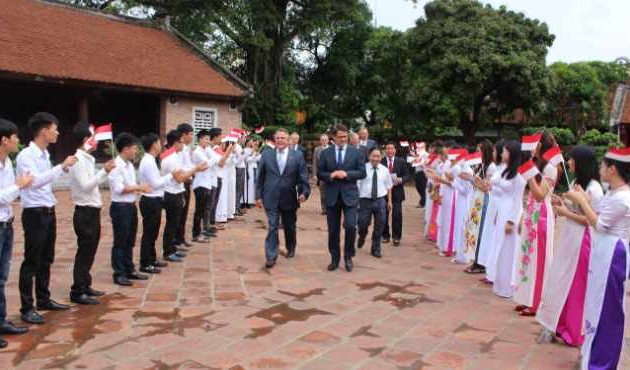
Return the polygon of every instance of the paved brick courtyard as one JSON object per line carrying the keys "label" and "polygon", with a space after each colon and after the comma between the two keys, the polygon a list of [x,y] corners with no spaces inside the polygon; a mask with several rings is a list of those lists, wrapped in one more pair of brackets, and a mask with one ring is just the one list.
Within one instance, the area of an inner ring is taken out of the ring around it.
{"label": "paved brick courtyard", "polygon": [[[400,248],[385,246],[383,260],[375,260],[366,249],[358,251],[353,274],[341,270],[331,273],[325,270],[328,263],[325,220],[317,210],[318,202],[312,199],[299,212],[297,257],[291,261],[282,258],[271,272],[263,268],[264,214],[253,208],[243,220],[234,222],[210,244],[196,244],[183,264],[173,264],[162,273],[129,289],[112,285],[109,263],[111,232],[108,213],[103,211],[103,238],[96,262],[94,287],[109,292],[99,307],[73,307],[71,312],[45,313],[48,325],[32,327],[29,334],[8,338],[10,347],[0,352],[0,368],[145,369],[193,368],[198,369],[495,369],[575,369],[578,359],[578,350],[555,344],[536,345],[540,327],[534,320],[515,316],[512,301],[499,299],[474,276],[464,274],[461,267],[437,256],[435,248],[422,240],[420,232],[421,221],[414,191],[409,187],[405,213],[404,239]],[[71,221],[72,208],[66,192],[59,192],[57,253],[51,285],[53,298],[67,302],[75,244]],[[8,286],[9,314],[17,321],[18,305],[17,274],[22,257],[22,234],[18,214],[13,267]]]}

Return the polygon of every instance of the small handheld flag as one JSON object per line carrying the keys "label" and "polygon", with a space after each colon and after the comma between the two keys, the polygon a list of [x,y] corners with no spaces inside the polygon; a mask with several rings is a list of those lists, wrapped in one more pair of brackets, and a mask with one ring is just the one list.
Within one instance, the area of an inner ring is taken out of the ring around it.
{"label": "small handheld flag", "polygon": [[475,152],[466,156],[466,164],[472,167],[478,165],[482,163],[482,153],[480,152]]}
{"label": "small handheld flag", "polygon": [[428,160],[427,165],[430,166],[437,160],[439,156],[436,154],[430,154]]}
{"label": "small handheld flag", "polygon": [[532,178],[539,174],[539,171],[535,164],[532,160],[529,160],[526,162],[518,168],[518,173],[527,181]]}
{"label": "small handheld flag", "polygon": [[260,134],[265,130],[265,126],[264,125],[256,128],[255,129],[254,131],[256,134]]}
{"label": "small handheld flag", "polygon": [[96,141],[100,141],[113,140],[113,134],[112,125],[113,124],[109,123],[104,125],[99,126],[94,129],[94,137]]}
{"label": "small handheld flag", "polygon": [[248,132],[246,130],[238,128],[232,128],[230,133],[237,134],[242,137],[243,136],[248,136]]}
{"label": "small handheld flag", "polygon": [[543,158],[554,167],[561,163],[564,163],[564,159],[562,155],[562,152],[559,146],[554,146],[556,147],[553,147],[543,154]]}
{"label": "small handheld flag", "polygon": [[530,135],[526,135],[522,137],[522,141],[521,150],[524,151],[532,151],[536,148],[542,137],[542,133],[536,133],[538,134]]}
{"label": "small handheld flag", "polygon": [[160,154],[160,160],[164,160],[171,155],[175,153],[176,153],[176,151],[175,147],[171,147]]}
{"label": "small handheld flag", "polygon": [[240,137],[240,135],[234,132],[232,132],[229,134],[224,136],[221,141],[222,143],[225,142],[237,142]]}

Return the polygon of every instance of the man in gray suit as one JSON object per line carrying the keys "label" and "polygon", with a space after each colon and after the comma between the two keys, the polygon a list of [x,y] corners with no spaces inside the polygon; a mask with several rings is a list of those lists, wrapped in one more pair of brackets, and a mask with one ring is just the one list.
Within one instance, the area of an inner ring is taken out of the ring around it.
{"label": "man in gray suit", "polygon": [[279,244],[278,231],[280,218],[283,226],[287,253],[286,257],[291,258],[295,257],[296,241],[296,212],[302,202],[308,198],[310,191],[306,162],[302,154],[288,148],[288,132],[281,128],[275,132],[275,149],[263,152],[258,166],[258,177],[256,185],[256,204],[260,209],[264,206],[268,221],[268,231],[265,243],[266,267],[271,268],[275,265],[278,255]]}
{"label": "man in gray suit", "polygon": [[321,134],[319,141],[320,145],[315,148],[314,151],[312,161],[312,169],[313,175],[316,179],[320,192],[321,210],[322,214],[326,214],[325,196],[325,182],[317,179],[317,172],[319,161],[322,151],[328,148],[330,140],[328,134]]}

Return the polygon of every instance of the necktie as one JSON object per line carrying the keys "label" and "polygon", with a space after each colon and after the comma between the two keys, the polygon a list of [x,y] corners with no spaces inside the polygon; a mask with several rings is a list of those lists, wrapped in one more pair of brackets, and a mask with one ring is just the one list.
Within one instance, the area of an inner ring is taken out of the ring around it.
{"label": "necktie", "polygon": [[341,167],[343,159],[342,160],[343,147],[339,147],[338,151],[337,162],[338,167]]}
{"label": "necktie", "polygon": [[392,173],[394,172],[393,163],[393,159],[389,159],[389,172]]}
{"label": "necktie", "polygon": [[372,200],[376,200],[378,196],[378,194],[377,189],[378,191],[377,167],[374,167],[373,169],[372,182],[372,187],[371,196]]}

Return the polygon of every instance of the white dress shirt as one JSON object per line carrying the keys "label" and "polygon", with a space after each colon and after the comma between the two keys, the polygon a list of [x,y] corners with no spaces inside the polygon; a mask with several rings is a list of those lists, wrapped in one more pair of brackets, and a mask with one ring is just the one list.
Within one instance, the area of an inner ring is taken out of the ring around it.
{"label": "white dress shirt", "polygon": [[135,203],[137,199],[137,194],[133,192],[123,194],[122,192],[125,187],[138,185],[136,178],[135,169],[133,163],[125,161],[120,155],[115,160],[116,168],[113,169],[108,176],[112,202],[127,203]]}
{"label": "white dress shirt", "polygon": [[103,183],[107,178],[106,170],[102,169],[97,172],[95,166],[95,158],[90,154],[83,150],[77,150],[76,155],[78,160],[76,164],[69,168],[70,180],[70,185],[71,199],[75,205],[82,206],[101,208],[103,204],[99,188],[99,184]]}
{"label": "white dress shirt", "polygon": [[163,198],[165,186],[169,183],[174,181],[171,172],[163,175],[160,172],[158,168],[156,158],[149,153],[145,153],[140,163],[138,174],[140,183],[147,183],[151,188],[151,192],[141,194],[144,196],[152,198]]}
{"label": "white dress shirt", "polygon": [[[161,174],[166,175],[178,170],[184,170],[186,171],[192,168],[192,161],[189,167],[185,167],[181,159],[181,152],[176,154],[172,154],[168,156],[161,161]],[[185,192],[185,188],[184,183],[179,183],[172,181],[170,181],[164,185],[164,192],[172,194],[179,194]]]}
{"label": "white dress shirt", "polygon": [[279,170],[282,175],[286,166],[288,151],[287,147],[283,150],[276,150],[276,158]]}
{"label": "white dress shirt", "polygon": [[[388,168],[379,163],[377,170],[377,197],[380,198],[386,196],[388,191],[393,187],[392,179],[389,172]],[[360,198],[372,199],[372,178],[375,170],[372,164],[368,162],[365,164],[366,170],[366,177],[358,181],[359,192]]]}
{"label": "white dress shirt", "polygon": [[[217,178],[221,178],[222,179],[226,177],[227,175],[227,167],[228,161],[226,160],[225,164],[223,167],[217,166]],[[219,154],[215,152],[215,149],[220,146],[216,145],[211,149],[215,154],[219,155]],[[218,180],[217,182],[217,187],[218,185]]]}
{"label": "white dress shirt", "polygon": [[23,208],[47,207],[54,207],[56,203],[56,199],[53,193],[51,184],[63,174],[62,165],[52,166],[50,160],[50,155],[47,150],[39,148],[33,141],[28,146],[19,153],[17,157],[17,175],[23,175],[28,173],[34,176],[33,183],[28,187],[21,190],[20,198]]}
{"label": "white dress shirt", "polygon": [[202,172],[198,172],[195,176],[192,183],[192,188],[195,189],[201,187],[211,190],[216,185],[212,185],[217,181],[213,177],[216,170],[215,166],[219,163],[220,157],[212,155],[211,151],[208,151],[200,146],[196,146],[198,147],[193,151],[193,155],[192,160],[194,165],[198,165],[204,163],[204,162],[208,164],[208,168]]}
{"label": "white dress shirt", "polygon": [[181,165],[183,166],[180,168],[187,171],[190,170],[195,166],[192,163],[192,148],[185,144],[184,143],[182,151],[178,153],[179,158],[180,156]]}
{"label": "white dress shirt", "polygon": [[12,202],[15,201],[20,194],[20,190],[15,183],[15,176],[12,163],[8,155],[3,162],[0,162],[0,222],[6,222],[13,218]]}
{"label": "white dress shirt", "polygon": [[240,144],[236,143],[234,149],[233,154],[235,157],[235,167],[244,169],[246,166],[245,161],[246,157],[244,151],[244,150]]}
{"label": "white dress shirt", "polygon": [[210,172],[211,184],[212,188],[218,188],[218,177],[219,179],[218,173],[220,170],[219,162],[220,162],[223,156],[213,150],[211,146],[208,146],[205,150],[209,158],[212,158],[213,165],[209,168]]}

